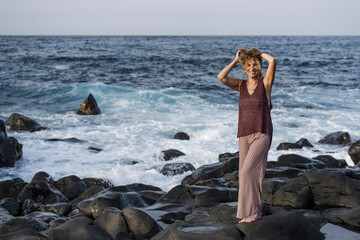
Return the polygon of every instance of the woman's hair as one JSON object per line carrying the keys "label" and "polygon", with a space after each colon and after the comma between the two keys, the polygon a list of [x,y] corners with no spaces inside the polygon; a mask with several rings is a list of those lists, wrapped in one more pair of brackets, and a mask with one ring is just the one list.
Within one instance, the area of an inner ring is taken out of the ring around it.
{"label": "woman's hair", "polygon": [[262,62],[261,53],[258,49],[254,48],[252,48],[248,50],[244,48],[240,48],[239,51],[240,51],[239,55],[240,61],[241,66],[244,67],[246,62],[251,59],[253,59],[260,64],[261,68],[262,66]]}

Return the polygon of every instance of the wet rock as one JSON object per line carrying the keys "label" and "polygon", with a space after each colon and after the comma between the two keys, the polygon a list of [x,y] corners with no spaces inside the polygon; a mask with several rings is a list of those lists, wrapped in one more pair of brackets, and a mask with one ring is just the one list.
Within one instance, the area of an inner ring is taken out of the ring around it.
{"label": "wet rock", "polygon": [[82,115],[96,115],[100,114],[100,109],[99,109],[96,101],[92,94],[89,94],[88,98],[81,104],[77,112],[77,114]]}
{"label": "wet rock", "polygon": [[41,172],[37,172],[33,177],[31,181],[32,182],[38,182],[43,181],[49,183],[47,184],[55,185],[55,180],[47,173],[43,171],[39,171]]}
{"label": "wet rock", "polygon": [[162,189],[158,187],[150,185],[148,185],[140,183],[132,183],[134,184],[130,184],[126,185],[126,187],[133,191],[137,192],[149,190],[154,191],[162,191]]}
{"label": "wet rock", "polygon": [[183,140],[190,140],[190,139],[189,135],[183,132],[178,132],[174,135],[174,139]]}
{"label": "wet rock", "polygon": [[61,217],[57,218],[53,220],[49,223],[49,226],[47,230],[50,230],[55,228],[63,224],[69,220],[69,219],[64,217]]}
{"label": "wet rock", "polygon": [[149,190],[146,190],[138,192],[143,199],[148,205],[152,205],[157,202],[160,198],[164,196],[167,193],[164,191],[157,191]]}
{"label": "wet rock", "polygon": [[7,137],[6,129],[5,124],[3,121],[3,120],[0,119],[0,137]]}
{"label": "wet rock", "polygon": [[78,197],[74,199],[70,202],[73,206],[76,206],[82,201],[89,198],[98,193],[105,190],[103,187],[95,185],[88,188]]}
{"label": "wet rock", "polygon": [[356,179],[352,179],[343,172],[334,170],[314,170],[312,171],[306,172],[302,175],[306,177],[309,184],[313,197],[315,206],[328,207],[356,207],[360,206],[360,181]]}
{"label": "wet rock", "polygon": [[88,217],[88,215],[78,209],[74,209],[73,211],[68,214],[69,219],[70,218],[81,217]]}
{"label": "wet rock", "polygon": [[20,206],[15,199],[7,197],[0,200],[0,207],[1,207],[7,210],[9,213],[10,214],[14,216],[18,214],[20,209]]}
{"label": "wet rock", "polygon": [[14,217],[9,213],[9,211],[8,210],[0,206],[0,225],[8,221]]}
{"label": "wet rock", "polygon": [[350,149],[349,147],[348,154],[349,154],[351,158],[354,163],[354,165],[359,166],[360,166],[360,140],[357,141],[351,144]]}
{"label": "wet rock", "polygon": [[325,136],[323,139],[319,140],[319,143],[327,144],[338,145],[347,146],[351,144],[351,139],[349,133],[347,132],[338,131],[338,132],[331,133]]}
{"label": "wet rock", "polygon": [[72,210],[72,205],[69,203],[57,203],[49,205],[45,205],[37,203],[34,203],[32,209],[36,211],[49,212],[54,213],[60,216],[67,216]]}
{"label": "wet rock", "polygon": [[178,157],[186,155],[184,153],[178,150],[174,149],[167,149],[169,150],[165,150],[161,151],[160,158],[166,161],[168,161]]}
{"label": "wet rock", "polygon": [[45,223],[36,219],[23,217],[14,217],[5,223],[1,225],[0,226],[0,233],[1,239],[34,239],[39,240],[44,239],[48,239],[47,237],[37,232],[47,229],[48,225]]}
{"label": "wet rock", "polygon": [[56,219],[61,218],[57,214],[49,212],[45,212],[35,211],[36,212],[32,212],[24,216],[25,217],[29,218],[33,218],[39,220],[43,222],[48,223]]}
{"label": "wet rock", "polygon": [[19,178],[14,178],[14,179],[2,181],[0,183],[0,199],[6,198],[7,197],[15,199],[17,199],[18,196],[22,190],[27,184],[26,182]]}
{"label": "wet rock", "polygon": [[287,167],[279,167],[277,168],[270,168],[266,169],[265,176],[265,178],[295,178],[299,175],[298,174],[302,172],[303,171],[297,168]]}
{"label": "wet rock", "polygon": [[73,137],[71,138],[67,138],[63,139],[57,138],[51,138],[46,140],[46,141],[55,142],[61,142],[76,143],[82,143],[86,142],[86,141]]}
{"label": "wet rock", "polygon": [[195,184],[198,182],[214,178],[219,178],[223,177],[226,173],[231,173],[238,170],[239,165],[238,164],[238,160],[236,157],[225,161],[206,165],[204,165],[199,168],[190,175],[186,176],[182,181],[183,186],[184,185],[188,185]]}
{"label": "wet rock", "polygon": [[[229,152],[225,153],[219,154],[219,162],[222,162],[231,161],[229,160],[233,161],[237,160],[238,162],[239,156],[239,152],[234,153],[230,153]],[[232,159],[236,158],[235,159],[235,160]]]}
{"label": "wet rock", "polygon": [[180,211],[176,211],[174,212],[170,212],[165,214],[161,216],[161,221],[168,224],[171,224],[178,220],[184,220],[186,215],[187,215],[191,212]]}
{"label": "wet rock", "polygon": [[159,172],[167,176],[180,175],[188,171],[194,171],[196,170],[194,166],[190,163],[171,163],[169,164],[165,164]]}
{"label": "wet rock", "polygon": [[277,240],[281,239],[285,240],[289,239],[294,240],[301,240],[305,239],[310,240],[321,240],[325,238],[321,232],[308,220],[300,213],[291,212],[287,212],[282,214],[267,216],[257,221],[249,223],[242,223],[237,225],[238,229],[245,235],[244,240],[249,239],[258,239]]}
{"label": "wet rock", "polygon": [[91,219],[86,217],[76,217],[55,228],[45,232],[46,235],[52,240],[61,240],[65,239],[70,240],[77,240],[81,239],[94,240],[113,240],[113,237],[107,232],[98,224]]}
{"label": "wet rock", "polygon": [[13,167],[16,161],[22,158],[23,154],[22,149],[22,144],[18,142],[16,138],[12,137],[0,137],[0,167]]}
{"label": "wet rock", "polygon": [[128,207],[143,207],[148,206],[137,192],[131,191],[128,187],[124,186],[117,186],[106,189],[83,201],[78,204],[78,208],[89,216],[98,217],[101,213],[106,207],[115,207],[121,210]]}
{"label": "wet rock", "polygon": [[154,219],[144,212],[138,209],[132,208],[126,208],[122,210],[122,214],[126,220],[128,226],[130,231],[133,233],[136,239],[147,239],[151,238],[161,231],[162,229]]}
{"label": "wet rock", "polygon": [[360,217],[359,219],[360,213],[360,207],[354,207],[354,208],[337,211],[331,214],[333,216],[329,217],[329,222],[345,227],[353,231],[355,231],[360,232]]}
{"label": "wet rock", "polygon": [[296,143],[292,143],[286,142],[285,143],[281,143],[277,146],[277,150],[282,150],[297,149],[301,149],[304,147],[301,145]]}
{"label": "wet rock", "polygon": [[89,150],[93,152],[97,152],[95,153],[103,151],[103,149],[97,147],[89,146],[88,149]]}
{"label": "wet rock", "polygon": [[300,145],[304,147],[307,147],[312,148],[313,146],[308,139],[304,138],[302,138],[296,142],[295,143]]}
{"label": "wet rock", "polygon": [[348,165],[345,160],[340,160],[336,159],[333,157],[329,155],[320,155],[315,157],[312,159],[318,160],[322,162],[329,168],[344,168]]}
{"label": "wet rock", "polygon": [[5,122],[5,125],[10,127],[11,130],[20,130],[32,132],[39,131],[47,129],[47,128],[40,125],[40,124],[26,116],[17,113],[13,113]]}
{"label": "wet rock", "polygon": [[22,205],[22,213],[20,214],[25,215],[26,215],[32,212],[35,204],[35,201],[29,198],[30,199],[25,199]]}
{"label": "wet rock", "polygon": [[38,203],[47,204],[52,204],[62,202],[68,202],[68,199],[57,189],[52,185],[47,182],[43,181],[35,181],[26,185],[22,190],[17,198],[17,201],[22,203],[23,202],[27,199],[31,199]]}
{"label": "wet rock", "polygon": [[270,178],[266,179],[265,177],[262,187],[262,196],[261,194],[262,201],[263,203],[271,205],[273,204],[273,196],[277,190],[278,189],[286,183],[290,179],[276,178]]}
{"label": "wet rock", "polygon": [[191,186],[189,188],[191,192],[191,194],[195,196],[195,202],[194,207],[210,207],[215,206],[221,203],[233,202],[237,201],[238,195],[238,190],[233,188],[213,187]]}
{"label": "wet rock", "polygon": [[300,177],[290,180],[276,190],[273,196],[271,205],[281,206],[285,207],[302,209],[311,208],[313,205],[313,198],[312,193],[307,180],[304,176],[300,176]]}
{"label": "wet rock", "polygon": [[189,187],[182,185],[178,185],[174,187],[167,193],[158,200],[159,201],[152,206],[151,205],[151,209],[156,210],[164,210],[169,212],[174,211],[190,211],[193,207],[195,201],[190,191]]}
{"label": "wet rock", "polygon": [[98,178],[84,178],[81,180],[85,183],[88,188],[92,186],[100,186],[104,188],[108,188],[113,186],[113,185],[110,181],[110,180]]}
{"label": "wet rock", "polygon": [[154,237],[153,236],[152,240],[161,240],[165,239],[180,240],[227,240],[242,239],[240,233],[237,228],[233,224],[229,224],[220,222],[193,223],[186,222],[182,221],[178,221],[173,224],[169,225],[166,229],[162,231]]}
{"label": "wet rock", "polygon": [[112,207],[108,207],[103,210],[101,214],[95,221],[98,224],[104,229],[115,239],[125,239],[129,236],[129,232],[130,232],[125,219],[120,210],[116,208]]}
{"label": "wet rock", "polygon": [[74,175],[64,177],[56,181],[55,186],[70,200],[72,200],[76,198],[82,194],[87,188],[87,186],[84,181],[83,181],[78,177]]}
{"label": "wet rock", "polygon": [[299,155],[293,154],[285,154],[287,155],[283,155],[279,156],[277,161],[281,163],[284,163],[291,167],[302,169],[322,169],[326,168],[326,166],[323,162],[309,158],[304,157]]}
{"label": "wet rock", "polygon": [[226,204],[223,204],[212,207],[202,207],[193,209],[193,211],[185,216],[185,221],[187,222],[194,223],[215,222],[219,222],[233,224],[237,224],[239,220],[239,219],[236,218],[237,206],[231,206]]}

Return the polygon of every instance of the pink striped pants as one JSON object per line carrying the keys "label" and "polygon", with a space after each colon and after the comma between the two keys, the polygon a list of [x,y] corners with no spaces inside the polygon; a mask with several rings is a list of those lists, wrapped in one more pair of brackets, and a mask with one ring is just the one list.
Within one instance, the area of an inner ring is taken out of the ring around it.
{"label": "pink striped pants", "polygon": [[256,219],[261,217],[262,213],[261,201],[262,185],[265,173],[268,153],[270,146],[270,136],[259,132],[241,137],[239,137],[239,190],[238,197],[237,218],[241,218]]}

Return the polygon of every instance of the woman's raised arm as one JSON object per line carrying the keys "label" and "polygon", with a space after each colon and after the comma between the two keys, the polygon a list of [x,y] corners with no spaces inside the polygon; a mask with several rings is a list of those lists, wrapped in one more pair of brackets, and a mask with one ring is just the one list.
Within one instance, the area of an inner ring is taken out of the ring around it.
{"label": "woman's raised arm", "polygon": [[241,79],[227,78],[228,75],[234,66],[235,67],[239,62],[239,51],[238,51],[234,60],[228,65],[218,74],[217,78],[224,84],[234,90],[239,91],[239,87],[242,81]]}
{"label": "woman's raised arm", "polygon": [[264,59],[269,62],[268,68],[265,75],[264,80],[264,84],[266,91],[268,99],[269,100],[270,100],[271,94],[271,90],[274,82],[276,69],[276,59],[268,54],[262,52],[261,57]]}

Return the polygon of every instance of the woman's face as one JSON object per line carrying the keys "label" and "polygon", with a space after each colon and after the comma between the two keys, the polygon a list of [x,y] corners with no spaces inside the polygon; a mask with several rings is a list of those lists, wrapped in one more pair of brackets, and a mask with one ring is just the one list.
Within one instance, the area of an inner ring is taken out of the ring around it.
{"label": "woman's face", "polygon": [[261,74],[261,65],[255,59],[251,58],[245,62],[245,67],[244,65],[245,71],[248,77],[252,78],[256,78],[260,76]]}

